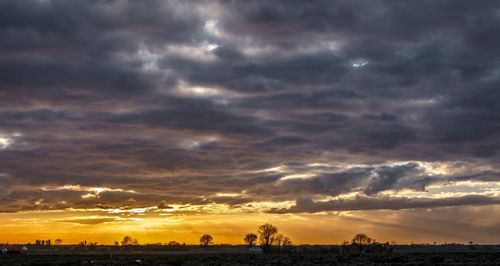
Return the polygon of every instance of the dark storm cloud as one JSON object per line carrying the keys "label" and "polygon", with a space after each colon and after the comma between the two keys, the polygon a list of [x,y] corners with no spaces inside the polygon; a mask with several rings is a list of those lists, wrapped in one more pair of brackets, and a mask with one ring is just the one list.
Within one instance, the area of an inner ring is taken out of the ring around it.
{"label": "dark storm cloud", "polygon": [[142,124],[154,128],[154,127],[184,130],[189,130],[201,133],[206,133],[230,135],[234,134],[262,136],[270,131],[262,126],[260,122],[253,117],[244,114],[232,113],[225,108],[218,106],[207,100],[187,100],[175,98],[167,103],[171,108],[131,114],[118,116],[112,121],[117,123],[134,124]]}
{"label": "dark storm cloud", "polygon": [[[234,206],[254,201],[294,200],[301,195],[315,199],[355,192],[368,197],[351,204],[318,209],[382,208],[381,203],[373,203],[382,192],[411,190],[424,193],[430,185],[443,185],[461,181],[498,182],[500,147],[499,84],[500,4],[495,1],[277,1],[72,1],[0,1],[0,196],[6,203],[3,211],[101,206],[120,207],[130,204],[127,192],[103,192],[99,201],[82,200],[82,192],[40,191],[40,187],[55,188],[67,185],[114,188],[137,191],[133,198],[136,206],[157,206],[161,203],[224,203]],[[391,209],[423,206],[434,207],[459,204],[453,199],[433,199],[432,203],[408,200],[390,200]],[[451,172],[430,172],[421,161],[446,165]],[[220,196],[216,193],[231,193],[244,196]],[[456,198],[461,203],[469,198]]]}
{"label": "dark storm cloud", "polygon": [[[352,192],[357,192],[372,196],[380,192],[387,191],[398,191],[406,189],[417,191],[425,191],[428,186],[434,184],[442,184],[455,181],[468,181],[472,180],[479,181],[475,176],[454,176],[428,175],[425,171],[422,166],[416,163],[407,163],[407,164],[391,166],[387,165],[368,167],[359,167],[333,173],[321,173],[312,177],[304,178],[295,178],[283,179],[273,183],[272,185],[258,186],[252,192],[258,195],[266,194],[273,195],[292,195],[297,194],[320,195],[336,196]],[[304,173],[310,173],[312,169],[304,169]],[[476,177],[486,177],[485,172]]]}
{"label": "dark storm cloud", "polygon": [[[0,61],[1,78],[0,85],[5,96],[3,100],[11,101],[15,98],[19,104],[46,101],[66,105],[65,98],[70,103],[84,104],[90,101],[115,101],[129,96],[140,97],[153,87],[154,76],[139,72],[141,64],[140,60],[126,58],[137,53],[137,49],[141,43],[145,42],[152,45],[188,41],[198,32],[202,25],[196,14],[189,11],[191,7],[179,2],[171,1],[126,2],[122,1],[95,1],[91,3],[83,3],[76,1],[33,1],[23,2],[1,1],[0,6],[0,50],[2,54]],[[72,96],[79,98],[71,101]],[[32,96],[26,100],[26,95]]]}
{"label": "dark storm cloud", "polygon": [[434,199],[430,198],[394,198],[386,197],[376,198],[359,196],[354,199],[342,200],[335,200],[324,202],[315,202],[310,199],[301,199],[297,200],[295,205],[287,209],[275,209],[268,211],[272,213],[296,213],[309,212],[311,213],[325,211],[338,211],[361,210],[397,210],[404,209],[427,208],[433,208],[453,206],[474,205],[493,205],[500,204],[500,198],[496,197],[490,197],[479,195],[468,195],[466,196]]}

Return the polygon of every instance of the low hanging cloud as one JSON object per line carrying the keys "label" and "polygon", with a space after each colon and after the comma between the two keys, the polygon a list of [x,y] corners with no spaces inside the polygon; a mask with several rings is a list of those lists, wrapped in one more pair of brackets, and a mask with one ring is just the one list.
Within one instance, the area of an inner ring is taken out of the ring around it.
{"label": "low hanging cloud", "polygon": [[354,211],[377,210],[396,210],[407,209],[430,208],[461,206],[470,206],[493,205],[500,204],[500,197],[491,197],[480,195],[466,195],[468,196],[437,198],[412,198],[390,197],[373,197],[359,196],[352,199],[343,199],[320,202],[316,202],[310,199],[298,199],[295,205],[289,208],[283,209],[272,209],[267,212],[272,213],[311,213],[329,211]]}
{"label": "low hanging cloud", "polygon": [[125,219],[119,219],[114,217],[104,218],[97,217],[95,218],[86,218],[82,217],[80,218],[66,219],[58,220],[58,222],[62,222],[79,224],[88,225],[92,225],[104,223],[108,223],[116,221],[122,221]]}

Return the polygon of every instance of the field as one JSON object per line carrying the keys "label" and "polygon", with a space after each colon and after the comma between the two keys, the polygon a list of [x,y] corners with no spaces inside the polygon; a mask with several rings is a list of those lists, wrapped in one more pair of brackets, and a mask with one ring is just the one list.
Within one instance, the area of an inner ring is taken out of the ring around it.
{"label": "field", "polygon": [[130,265],[228,265],[257,265],[261,266],[272,265],[386,265],[500,265],[500,253],[429,253],[365,255],[358,255],[342,256],[330,254],[112,254],[90,254],[32,254],[20,255],[0,256],[0,265],[4,266],[19,265]]}

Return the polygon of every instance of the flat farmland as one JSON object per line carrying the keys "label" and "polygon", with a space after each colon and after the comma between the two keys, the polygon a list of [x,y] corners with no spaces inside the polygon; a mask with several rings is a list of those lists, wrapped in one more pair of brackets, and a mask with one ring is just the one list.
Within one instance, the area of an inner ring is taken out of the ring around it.
{"label": "flat farmland", "polygon": [[37,254],[13,255],[0,257],[0,265],[4,266],[25,265],[137,265],[224,265],[257,265],[261,266],[272,265],[451,265],[500,265],[500,253],[423,253],[403,254],[357,255],[343,256],[331,254],[159,254],[95,254]]}

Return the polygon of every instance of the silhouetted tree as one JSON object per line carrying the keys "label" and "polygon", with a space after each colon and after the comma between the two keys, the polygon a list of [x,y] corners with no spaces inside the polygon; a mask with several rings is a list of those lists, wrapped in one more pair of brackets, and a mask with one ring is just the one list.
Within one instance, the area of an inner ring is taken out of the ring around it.
{"label": "silhouetted tree", "polygon": [[246,242],[248,245],[249,246],[254,246],[256,242],[258,237],[257,236],[256,234],[250,233],[248,234],[244,237],[245,244]]}
{"label": "silhouetted tree", "polygon": [[55,245],[61,245],[63,241],[60,239],[56,239],[55,241]]}
{"label": "silhouetted tree", "polygon": [[341,251],[340,251],[342,255],[345,255],[347,253],[349,242],[344,240],[342,243],[341,247]]}
{"label": "silhouetted tree", "polygon": [[274,226],[270,224],[267,223],[262,225],[258,228],[259,241],[263,247],[264,251],[269,252],[270,250],[270,246],[271,246],[278,231],[277,227]]}
{"label": "silhouetted tree", "polygon": [[281,245],[283,240],[285,236],[281,234],[277,234],[274,238],[274,244],[278,246],[280,249],[281,247]]}
{"label": "silhouetted tree", "polygon": [[138,240],[130,236],[125,236],[121,242],[122,247],[123,246],[138,245],[139,245],[139,244]]}
{"label": "silhouetted tree", "polygon": [[118,241],[114,241],[114,246],[119,246],[119,242]]}
{"label": "silhouetted tree", "polygon": [[291,246],[292,244],[292,242],[289,237],[285,236],[282,234],[277,234],[274,238],[274,244],[278,246],[279,250],[283,249],[281,248],[287,246]]}
{"label": "silhouetted tree", "polygon": [[285,236],[282,241],[282,245],[283,247],[292,246],[293,244],[289,237]]}
{"label": "silhouetted tree", "polygon": [[365,234],[358,234],[353,237],[352,242],[353,244],[362,245],[367,245],[373,242],[373,239],[372,239]]}
{"label": "silhouetted tree", "polygon": [[212,236],[208,234],[204,234],[200,239],[200,245],[207,247],[211,244],[213,243],[213,238]]}
{"label": "silhouetted tree", "polygon": [[171,241],[166,245],[171,246],[180,246],[180,243],[176,241]]}

